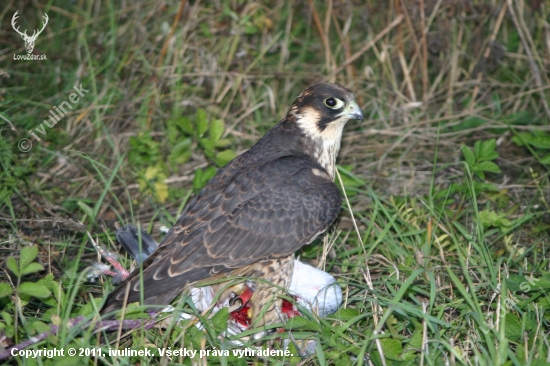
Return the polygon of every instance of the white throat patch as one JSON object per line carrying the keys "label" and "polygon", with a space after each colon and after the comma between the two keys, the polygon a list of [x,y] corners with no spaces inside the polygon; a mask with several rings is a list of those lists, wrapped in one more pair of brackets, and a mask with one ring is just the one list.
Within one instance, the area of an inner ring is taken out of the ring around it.
{"label": "white throat patch", "polygon": [[310,138],[315,145],[314,150],[314,158],[318,160],[319,164],[324,167],[333,180],[335,173],[335,161],[340,148],[340,144],[344,126],[348,121],[350,117],[343,116],[327,125],[322,132],[317,125],[321,117],[318,111],[310,107],[306,107],[301,110],[302,113],[295,115],[297,123],[306,136]]}

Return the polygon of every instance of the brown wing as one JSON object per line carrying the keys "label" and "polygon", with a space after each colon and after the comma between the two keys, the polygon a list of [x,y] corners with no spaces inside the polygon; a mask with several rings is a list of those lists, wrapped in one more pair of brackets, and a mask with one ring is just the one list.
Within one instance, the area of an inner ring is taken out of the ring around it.
{"label": "brown wing", "polygon": [[[341,198],[338,189],[318,164],[305,157],[285,157],[245,170],[235,175],[225,184],[214,178],[188,207],[173,228],[167,235],[155,253],[145,261],[143,268],[143,296],[145,304],[167,305],[188,285],[216,274],[227,272],[262,260],[289,256],[304,245],[310,242],[333,222],[340,210]],[[128,303],[140,301],[140,269],[136,269],[109,297],[102,311],[104,313],[121,307],[126,291],[126,285],[130,283]]]}

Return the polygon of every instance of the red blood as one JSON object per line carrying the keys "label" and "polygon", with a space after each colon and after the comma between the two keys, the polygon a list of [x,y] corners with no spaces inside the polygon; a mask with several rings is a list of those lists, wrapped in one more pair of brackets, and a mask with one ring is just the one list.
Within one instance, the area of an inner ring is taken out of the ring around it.
{"label": "red blood", "polygon": [[250,307],[249,304],[247,304],[239,310],[235,311],[230,314],[233,319],[234,320],[240,324],[247,327],[250,325],[250,321],[249,312]]}
{"label": "red blood", "polygon": [[244,326],[248,327],[250,324],[251,318],[250,320],[249,313],[250,306],[249,302],[254,293],[250,287],[245,285],[245,289],[243,293],[239,296],[238,301],[240,301],[243,305],[240,310],[232,311],[231,316],[235,321]]}
{"label": "red blood", "polygon": [[242,302],[243,305],[246,305],[253,295],[254,294],[253,290],[249,287],[245,285],[245,289],[244,291],[239,297]]}
{"label": "red blood", "polygon": [[287,315],[289,319],[294,317],[300,315],[300,313],[293,303],[285,299],[283,299],[282,306],[282,312]]}
{"label": "red blood", "polygon": [[[234,311],[230,314],[233,320],[244,326],[248,327],[251,323],[251,319],[249,315],[250,304],[249,302],[254,292],[249,286],[245,286],[245,290],[239,297],[239,299],[244,306],[239,310]],[[294,317],[300,315],[300,313],[293,303],[283,298],[282,307],[282,312],[286,314],[289,319]],[[283,329],[278,330],[283,332]]]}

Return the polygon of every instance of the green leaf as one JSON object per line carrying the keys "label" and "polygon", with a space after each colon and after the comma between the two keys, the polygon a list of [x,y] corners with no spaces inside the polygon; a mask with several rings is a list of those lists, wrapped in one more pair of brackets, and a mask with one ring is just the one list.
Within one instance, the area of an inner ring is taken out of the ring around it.
{"label": "green leaf", "polygon": [[200,143],[204,148],[205,151],[204,152],[207,156],[212,157],[214,156],[215,144],[214,142],[206,138],[202,138],[201,140],[200,138]]}
{"label": "green leaf", "polygon": [[415,357],[419,350],[422,346],[423,332],[422,325],[414,320],[415,329],[413,334],[410,338],[408,344],[404,349],[406,351],[402,354],[402,358],[406,361],[412,361]]}
{"label": "green leaf", "polygon": [[6,264],[9,270],[19,277],[20,276],[19,267],[15,259],[16,258],[9,256],[11,257],[8,257]]}
{"label": "green leaf", "polygon": [[166,131],[164,135],[166,139],[167,137],[169,146],[174,146],[177,142],[179,140],[178,138],[180,135],[177,126],[173,125],[168,122],[168,126],[166,127]]}
{"label": "green leaf", "polygon": [[545,156],[540,160],[540,163],[546,165],[550,165],[550,154],[549,154]]}
{"label": "green leaf", "polygon": [[56,300],[61,304],[65,304],[66,302],[66,297],[65,293],[59,283],[55,281],[53,281],[51,288],[54,294]]}
{"label": "green leaf", "polygon": [[525,146],[526,142],[527,144],[532,137],[532,136],[530,133],[526,132],[520,132],[512,138],[512,142],[513,142],[518,146]]}
{"label": "green leaf", "polygon": [[221,137],[224,131],[224,125],[223,121],[218,119],[215,119],[211,121],[209,134],[210,136],[210,140],[214,142],[218,141]]}
{"label": "green leaf", "polygon": [[37,281],[38,283],[42,284],[51,289],[54,285],[57,286],[58,286],[58,284],[55,280],[54,282],[54,277],[53,273],[50,273],[48,274]]}
{"label": "green leaf", "polygon": [[497,151],[496,150],[496,139],[492,139],[487,141],[482,142],[482,150],[481,154],[478,158],[478,161],[488,161],[496,159],[499,155]]}
{"label": "green leaf", "polygon": [[382,338],[380,340],[385,357],[390,360],[401,361],[401,355],[403,350],[401,341],[397,339],[387,338]]}
{"label": "green leaf", "polygon": [[226,330],[228,325],[229,312],[227,307],[222,307],[212,318],[211,320],[214,327],[217,333],[220,333]]}
{"label": "green leaf", "polygon": [[11,295],[12,294],[12,290],[11,286],[7,283],[6,282],[2,282],[1,284],[0,282],[0,298],[6,297]]}
{"label": "green leaf", "polygon": [[13,337],[15,333],[15,327],[11,326],[8,326],[3,323],[0,322],[0,330],[4,332],[7,338],[13,338]]}
{"label": "green leaf", "polygon": [[537,117],[532,112],[523,110],[525,111],[519,111],[515,113],[509,114],[506,118],[508,124],[525,125],[535,125],[537,120]]}
{"label": "green leaf", "polygon": [[193,187],[195,190],[199,190],[204,186],[203,181],[204,180],[203,177],[204,173],[202,169],[201,170],[200,168],[196,170],[195,173],[193,180]]}
{"label": "green leaf", "polygon": [[21,270],[21,275],[24,275],[39,272],[44,270],[44,267],[40,264],[35,262],[29,264]]}
{"label": "green leaf", "polygon": [[526,142],[535,147],[540,148],[546,149],[550,148],[550,136],[545,135],[543,136],[533,136],[526,141]]}
{"label": "green leaf", "polygon": [[217,170],[215,167],[211,166],[204,170],[200,169],[196,169],[195,175],[193,181],[193,189],[197,191],[203,188],[210,179],[216,174]]}
{"label": "green leaf", "polygon": [[216,147],[225,147],[231,144],[231,141],[228,139],[219,139],[215,144]]}
{"label": "green leaf", "polygon": [[485,180],[485,175],[483,171],[478,169],[477,168],[475,165],[473,170],[478,177],[482,180]]}
{"label": "green leaf", "polygon": [[223,151],[216,154],[215,161],[217,165],[221,167],[225,165],[230,161],[236,157],[238,155],[232,150],[228,149]]}
{"label": "green leaf", "polygon": [[526,278],[523,276],[515,274],[509,274],[508,278],[506,280],[506,285],[509,291],[513,292],[517,292],[521,289],[521,285],[526,282]]}
{"label": "green leaf", "polygon": [[7,312],[6,311],[2,311],[0,314],[1,315],[4,322],[5,323],[9,326],[11,326],[13,323],[13,319],[11,315]]}
{"label": "green leaf", "polygon": [[192,121],[187,117],[182,116],[174,120],[174,123],[184,132],[188,135],[192,135],[194,134],[194,130]]}
{"label": "green leaf", "polygon": [[[298,365],[302,361],[302,357],[297,356],[302,354],[303,353],[300,349],[298,351],[297,342],[290,342],[290,343],[287,349],[290,351],[291,357],[287,359],[289,364],[292,365]],[[245,363],[241,366],[245,366],[249,364]],[[346,365],[346,366],[351,364],[351,362]],[[240,366],[242,365],[237,365]]]}
{"label": "green leaf", "polygon": [[476,195],[482,192],[498,192],[500,191],[498,187],[491,183],[487,183],[475,181],[474,180],[473,184]]}
{"label": "green leaf", "polygon": [[188,161],[191,155],[192,151],[191,147],[192,147],[192,138],[185,138],[174,146],[172,147],[169,158],[170,162],[174,165],[179,165],[184,163]]}
{"label": "green leaf", "polygon": [[464,145],[462,148],[462,151],[466,162],[470,168],[473,168],[475,164],[475,156],[473,152],[468,146]]}
{"label": "green leaf", "polygon": [[58,294],[60,286],[58,282],[53,280],[54,277],[52,273],[49,274],[37,281],[37,283],[44,285],[54,293],[54,297],[42,301],[45,303],[56,308],[57,308],[60,303],[63,308],[65,303],[65,298],[61,298]]}
{"label": "green leaf", "polygon": [[204,134],[208,129],[208,122],[206,112],[202,109],[198,109],[197,112],[196,117],[197,137],[199,138],[203,136]]}
{"label": "green leaf", "polygon": [[[92,314],[95,310],[95,308],[100,308],[100,306],[103,300],[100,298],[94,298],[93,296],[91,297],[92,301],[87,301],[85,305],[79,310],[78,315],[81,316],[86,316]],[[95,307],[94,309],[93,303],[95,303]]]}
{"label": "green leaf", "polygon": [[51,327],[51,325],[45,323],[39,320],[36,320],[31,323],[30,322],[30,327],[35,330],[35,334],[44,333],[49,331]]}
{"label": "green leaf", "polygon": [[22,294],[26,294],[34,297],[43,299],[47,298],[51,296],[51,293],[45,285],[37,283],[29,282],[23,282],[20,286],[18,290],[18,293]]}
{"label": "green leaf", "polygon": [[538,287],[541,289],[545,290],[549,290],[550,288],[550,276],[546,274],[544,276],[540,278],[539,282],[537,282]]}
{"label": "green leaf", "polygon": [[491,210],[484,210],[479,212],[479,217],[480,221],[484,227],[507,227],[511,226],[510,220],[506,218],[504,213],[497,213]]}
{"label": "green leaf", "polygon": [[474,149],[475,149],[475,154],[478,162],[485,161],[493,160],[497,158],[499,154],[495,151],[496,145],[496,139],[491,139],[486,141],[476,141]]}
{"label": "green leaf", "polygon": [[349,308],[342,308],[332,315],[329,316],[330,318],[339,319],[343,321],[348,321],[360,315],[360,313],[357,309]]}
{"label": "green leaf", "polygon": [[472,129],[476,127],[480,126],[486,123],[486,121],[480,118],[475,116],[471,116],[466,118],[461,122],[453,127],[452,128],[453,131],[460,131]]}
{"label": "green leaf", "polygon": [[494,173],[500,173],[501,171],[499,167],[494,163],[489,161],[485,161],[478,164],[477,163],[476,170],[478,170]]}
{"label": "green leaf", "polygon": [[20,268],[23,268],[27,266],[27,265],[35,260],[38,254],[38,248],[35,244],[35,246],[29,246],[23,247],[20,253]]}
{"label": "green leaf", "polygon": [[321,331],[321,329],[320,325],[316,322],[312,321],[300,316],[297,316],[290,319],[289,320],[285,326],[285,330],[286,329],[290,331],[299,329],[302,330]]}
{"label": "green leaf", "polygon": [[506,326],[505,331],[506,338],[511,341],[514,342],[520,339],[522,335],[522,320],[516,315],[512,313],[507,313],[505,317]]}
{"label": "green leaf", "polygon": [[145,131],[138,134],[138,136],[132,136],[129,141],[130,145],[130,149],[128,153],[128,161],[131,166],[138,166],[156,164],[161,157],[160,149],[161,147],[160,143],[154,140],[149,131]]}

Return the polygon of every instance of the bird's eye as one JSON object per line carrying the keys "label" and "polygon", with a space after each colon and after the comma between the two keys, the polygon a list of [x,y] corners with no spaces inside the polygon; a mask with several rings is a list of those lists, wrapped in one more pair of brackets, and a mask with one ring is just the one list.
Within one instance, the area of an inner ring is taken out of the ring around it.
{"label": "bird's eye", "polygon": [[332,109],[338,109],[344,105],[343,101],[337,98],[328,98],[324,100],[324,104],[328,107]]}

